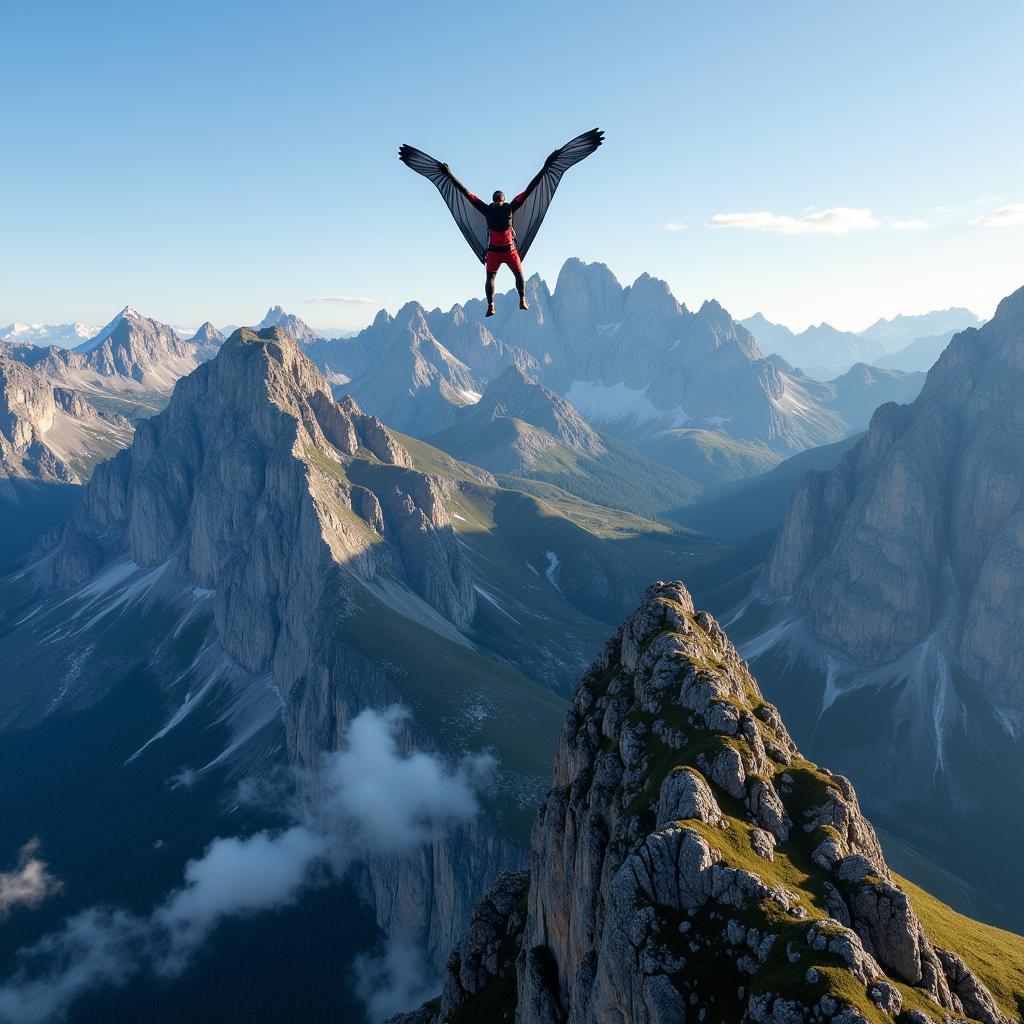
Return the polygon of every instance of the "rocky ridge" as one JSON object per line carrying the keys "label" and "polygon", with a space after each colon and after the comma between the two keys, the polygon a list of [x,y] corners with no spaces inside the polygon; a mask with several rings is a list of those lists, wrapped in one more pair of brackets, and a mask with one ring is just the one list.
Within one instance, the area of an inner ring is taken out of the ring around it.
{"label": "rocky ridge", "polygon": [[1008,1021],[992,995],[956,952],[936,947],[891,872],[849,781],[805,760],[718,623],[704,611],[696,611],[682,583],[657,583],[611,640],[579,683],[558,743],[552,787],[535,822],[529,873],[501,875],[475,912],[468,931],[448,962],[441,999],[395,1021],[435,1022],[514,1019],[519,1022],[768,1022],[830,1021],[852,1024]]}

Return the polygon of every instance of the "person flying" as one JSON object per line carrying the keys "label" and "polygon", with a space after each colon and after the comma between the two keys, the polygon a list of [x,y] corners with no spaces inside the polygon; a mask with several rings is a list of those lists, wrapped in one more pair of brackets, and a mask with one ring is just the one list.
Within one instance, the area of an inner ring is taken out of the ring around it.
{"label": "person flying", "polygon": [[487,203],[471,192],[453,175],[448,165],[409,145],[401,145],[398,158],[412,169],[432,181],[439,190],[463,235],[486,269],[485,292],[487,300],[487,316],[494,315],[495,277],[502,264],[508,265],[514,274],[521,310],[528,309],[522,263],[546,213],[562,175],[569,168],[594,152],[603,143],[604,133],[596,128],[577,137],[550,154],[541,169],[523,191],[507,203],[503,191],[494,191],[491,203]]}

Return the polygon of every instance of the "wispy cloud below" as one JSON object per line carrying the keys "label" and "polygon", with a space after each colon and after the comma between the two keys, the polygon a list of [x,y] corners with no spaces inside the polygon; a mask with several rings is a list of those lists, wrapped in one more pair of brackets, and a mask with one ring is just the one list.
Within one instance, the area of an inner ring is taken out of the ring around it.
{"label": "wispy cloud below", "polygon": [[672,222],[663,223],[663,230],[674,233],[684,231],[685,229],[685,225],[680,223]]}
{"label": "wispy cloud below", "polygon": [[969,224],[977,226],[1006,227],[1024,224],[1024,202],[1005,206],[989,214],[981,215],[970,220]]}
{"label": "wispy cloud below", "polygon": [[33,838],[20,849],[16,868],[0,873],[0,921],[16,907],[33,907],[62,888],[62,882],[51,874],[45,861],[36,856],[40,845],[38,838]]}
{"label": "wispy cloud below", "polygon": [[[326,820],[304,820],[283,831],[263,830],[245,837],[215,838],[200,858],[187,863],[182,884],[144,915],[109,906],[92,906],[68,918],[61,929],[18,951],[16,969],[0,986],[0,1022],[7,1024],[42,1024],[62,1018],[74,1002],[95,987],[121,985],[143,974],[173,979],[185,970],[221,921],[290,905],[312,887],[345,874],[353,859],[372,852],[395,854],[410,851],[452,825],[472,819],[479,811],[477,793],[488,784],[495,762],[487,755],[469,755],[452,765],[426,752],[403,753],[398,740],[408,712],[396,706],[383,712],[364,710],[350,722],[347,749],[323,756]],[[359,964],[359,991],[372,1013],[381,1015],[419,1003],[435,984],[409,944],[396,940],[379,961],[369,959]],[[12,904],[27,902],[57,883],[27,845],[17,871],[0,875]]]}
{"label": "wispy cloud below", "polygon": [[360,305],[372,305],[376,303],[376,299],[369,297],[342,295],[328,296],[308,299],[304,301],[311,304],[337,304]]}
{"label": "wispy cloud below", "polygon": [[836,207],[811,213],[798,218],[790,215],[761,211],[714,214],[706,225],[713,228],[723,228],[769,232],[785,235],[842,235],[853,231],[877,228],[881,223],[870,209],[841,207]]}

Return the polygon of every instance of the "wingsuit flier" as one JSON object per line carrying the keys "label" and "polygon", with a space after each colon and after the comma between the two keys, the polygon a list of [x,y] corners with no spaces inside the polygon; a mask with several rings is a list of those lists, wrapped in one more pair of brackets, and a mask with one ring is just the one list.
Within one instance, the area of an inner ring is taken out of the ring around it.
{"label": "wingsuit flier", "polygon": [[547,211],[562,175],[570,167],[591,154],[603,143],[603,131],[594,129],[575,138],[549,155],[542,168],[522,192],[509,203],[501,190],[495,191],[489,204],[470,192],[453,174],[447,165],[408,145],[400,146],[399,158],[409,167],[432,181],[442,195],[463,235],[486,269],[485,293],[487,300],[487,316],[494,315],[495,277],[502,263],[508,265],[515,277],[520,309],[528,309],[522,263]]}

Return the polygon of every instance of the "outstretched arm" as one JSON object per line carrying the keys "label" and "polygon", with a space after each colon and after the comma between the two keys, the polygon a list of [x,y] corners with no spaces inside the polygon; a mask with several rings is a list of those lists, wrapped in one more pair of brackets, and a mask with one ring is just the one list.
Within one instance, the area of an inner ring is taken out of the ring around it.
{"label": "outstretched arm", "polygon": [[511,205],[513,214],[521,206],[540,183],[552,165],[559,155],[560,150],[555,150],[548,157],[543,166],[529,183],[523,191],[512,200]]}
{"label": "outstretched arm", "polygon": [[487,204],[473,193],[472,193],[455,177],[450,168],[445,162],[440,165],[448,175],[452,184],[474,207],[482,212],[487,209]]}

